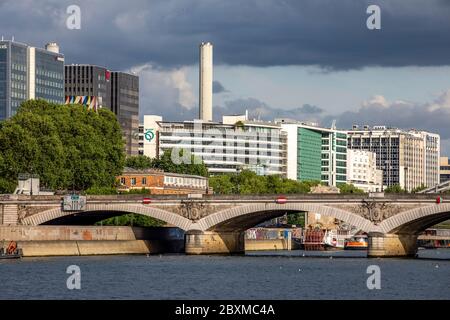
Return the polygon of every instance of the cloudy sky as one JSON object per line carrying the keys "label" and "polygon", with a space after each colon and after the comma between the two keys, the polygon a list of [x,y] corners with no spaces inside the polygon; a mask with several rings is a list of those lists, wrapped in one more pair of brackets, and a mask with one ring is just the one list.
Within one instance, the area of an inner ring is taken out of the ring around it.
{"label": "cloudy sky", "polygon": [[[68,63],[87,63],[105,66],[111,69],[134,72],[140,76],[140,95],[141,114],[161,114],[167,120],[191,119],[197,116],[198,94],[198,44],[203,41],[214,42],[214,116],[217,121],[223,113],[240,113],[248,109],[251,116],[266,119],[284,117],[318,121],[327,127],[336,118],[338,128],[347,128],[354,124],[384,124],[404,128],[419,128],[441,133],[444,151],[450,154],[450,0],[339,0],[163,0],[159,1],[137,0],[0,0],[0,35],[36,46],[43,46],[46,42],[55,41],[59,43]],[[381,30],[370,30],[366,28],[367,6],[375,4],[381,8]],[[68,5],[78,5],[81,10],[81,30],[71,30],[66,27]]]}

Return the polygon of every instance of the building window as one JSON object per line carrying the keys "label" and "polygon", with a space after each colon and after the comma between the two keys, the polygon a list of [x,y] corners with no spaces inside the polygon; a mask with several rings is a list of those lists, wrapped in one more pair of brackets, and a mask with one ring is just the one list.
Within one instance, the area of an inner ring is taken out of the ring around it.
{"label": "building window", "polygon": [[120,183],[123,185],[125,185],[126,181],[124,177],[121,177],[120,179]]}
{"label": "building window", "polygon": [[136,185],[136,178],[131,178],[131,185]]}
{"label": "building window", "polygon": [[146,177],[143,177],[142,180],[142,185],[146,185],[147,184],[147,180]]}

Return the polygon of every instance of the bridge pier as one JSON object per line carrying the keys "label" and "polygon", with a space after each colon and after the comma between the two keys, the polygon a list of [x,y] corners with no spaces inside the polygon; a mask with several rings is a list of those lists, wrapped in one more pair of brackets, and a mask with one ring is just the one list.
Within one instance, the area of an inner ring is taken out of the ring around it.
{"label": "bridge pier", "polygon": [[185,237],[185,254],[221,254],[240,253],[244,253],[245,247],[244,232],[224,232],[202,231],[195,230],[186,232]]}
{"label": "bridge pier", "polygon": [[400,234],[393,234],[373,233],[369,233],[368,238],[369,242],[368,247],[368,257],[415,257],[417,252],[417,241],[418,235]]}

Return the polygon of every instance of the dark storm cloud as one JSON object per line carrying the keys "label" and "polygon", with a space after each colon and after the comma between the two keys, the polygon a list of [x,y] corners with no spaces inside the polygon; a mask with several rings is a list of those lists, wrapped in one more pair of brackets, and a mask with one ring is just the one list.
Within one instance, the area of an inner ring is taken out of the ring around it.
{"label": "dark storm cloud", "polygon": [[307,104],[306,104],[299,108],[298,107],[298,111],[305,114],[313,114],[322,113],[323,111],[323,109],[313,105]]}
{"label": "dark storm cloud", "polygon": [[[76,2],[82,9],[82,30],[69,30],[65,27],[66,9],[74,1],[46,0],[3,0],[0,4],[0,29],[6,37],[15,36],[17,40],[39,46],[49,41],[58,41],[68,63],[94,63],[116,69],[123,69],[146,63],[161,67],[168,68],[194,64],[198,59],[198,42],[211,41],[215,44],[214,59],[216,64],[263,66],[286,65],[317,65],[327,70],[359,68],[369,66],[450,65],[450,10],[449,1],[429,0],[390,1],[386,0],[274,0],[270,1],[254,0],[209,0],[187,1],[165,0],[158,1],[136,0],[80,0]],[[378,4],[381,8],[381,30],[367,30],[366,25],[366,9],[369,4]]]}
{"label": "dark storm cloud", "polygon": [[228,90],[226,90],[222,84],[218,81],[213,81],[213,93],[217,93],[228,92]]}
{"label": "dark storm cloud", "polygon": [[243,114],[248,109],[249,119],[256,119],[271,121],[276,118],[288,118],[300,120],[307,118],[311,120],[319,118],[320,114],[322,113],[322,109],[316,106],[306,104],[301,107],[289,109],[281,109],[272,107],[265,103],[255,98],[248,98],[244,99],[239,99],[228,101],[226,101],[224,106],[215,106],[213,110],[214,118],[217,122],[221,120],[222,115],[239,114]]}

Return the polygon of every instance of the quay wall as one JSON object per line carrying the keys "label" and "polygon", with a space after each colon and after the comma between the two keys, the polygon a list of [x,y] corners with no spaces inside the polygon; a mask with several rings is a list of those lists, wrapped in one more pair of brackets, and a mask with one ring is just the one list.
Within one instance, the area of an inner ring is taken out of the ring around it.
{"label": "quay wall", "polygon": [[292,242],[287,239],[268,239],[262,240],[245,239],[245,251],[257,251],[280,250],[291,250],[291,243]]}
{"label": "quay wall", "polygon": [[22,250],[25,257],[34,256],[63,256],[129,254],[184,253],[184,232],[177,228],[153,227],[145,228],[141,227],[111,226],[54,226],[46,225],[44,226],[0,226],[0,246],[6,247],[10,241],[15,241]]}
{"label": "quay wall", "polygon": [[24,257],[51,256],[75,256],[98,255],[140,254],[148,254],[153,253],[151,244],[143,240],[128,240],[106,241],[95,241],[83,240],[81,241],[22,241],[18,242],[18,246],[22,249]]}

